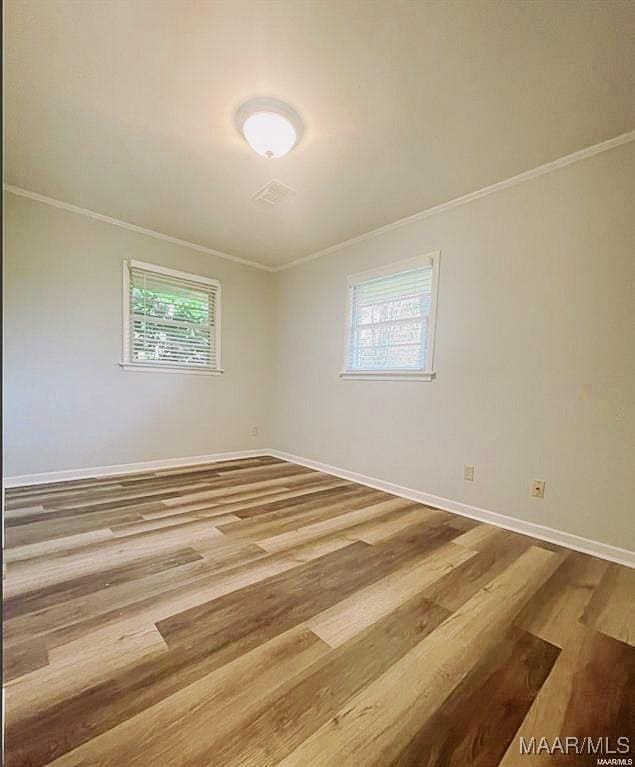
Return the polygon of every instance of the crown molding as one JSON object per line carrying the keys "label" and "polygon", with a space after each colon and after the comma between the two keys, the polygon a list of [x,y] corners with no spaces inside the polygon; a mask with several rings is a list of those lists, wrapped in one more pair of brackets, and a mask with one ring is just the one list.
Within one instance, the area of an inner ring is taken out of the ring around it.
{"label": "crown molding", "polygon": [[285,264],[276,267],[274,271],[279,272],[309,262],[347,247],[409,224],[452,209],[517,185],[622,145],[635,140],[635,129],[613,138],[582,149],[493,184],[380,227],[361,234]]}
{"label": "crown molding", "polygon": [[347,247],[409,224],[452,209],[517,185],[635,140],[635,129],[613,138],[587,147],[511,177],[385,225],[332,245],[308,255],[278,266],[272,266],[242,258],[111,217],[34,192],[9,184],[2,184],[5,191],[123,228],[143,234],[197,251],[272,273],[283,271],[333,253]]}
{"label": "crown molding", "polygon": [[274,267],[245,259],[195,243],[184,240],[153,230],[149,229],[87,209],[16,186],[4,183],[3,189],[12,194],[30,199],[61,209],[142,234],[193,250],[268,272],[277,271]]}

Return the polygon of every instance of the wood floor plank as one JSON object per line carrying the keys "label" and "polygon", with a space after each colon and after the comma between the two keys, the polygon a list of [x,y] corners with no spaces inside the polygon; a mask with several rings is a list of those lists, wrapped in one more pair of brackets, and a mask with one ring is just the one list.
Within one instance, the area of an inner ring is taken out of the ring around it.
{"label": "wood floor plank", "polygon": [[383,500],[383,495],[372,492],[348,492],[329,497],[327,501],[303,501],[279,507],[275,510],[270,510],[270,507],[263,508],[261,515],[240,518],[238,523],[219,526],[220,531],[233,539],[237,538],[255,540],[260,540],[293,531],[319,521],[323,522],[327,520],[359,509],[366,508]]}
{"label": "wood floor plank", "polygon": [[225,471],[220,475],[224,479],[247,478],[267,478],[306,474],[312,473],[312,470],[298,465],[297,465],[282,462],[265,466],[231,467],[226,467]]}
{"label": "wood floor plank", "polygon": [[331,519],[313,523],[292,531],[257,540],[258,545],[271,553],[295,546],[301,545],[325,535],[346,529],[354,525],[383,515],[389,512],[404,509],[411,505],[409,501],[397,498],[366,506],[360,509],[336,516]]}
{"label": "wood floor plank", "polygon": [[48,664],[48,654],[45,642],[40,638],[26,639],[22,642],[13,646],[10,652],[4,654],[3,663],[3,679],[5,684],[14,679],[28,673],[45,666]]}
{"label": "wood floor plank", "polygon": [[426,590],[426,596],[432,600],[452,611],[456,610],[475,594],[496,575],[504,571],[508,565],[512,563],[528,549],[528,545],[522,536],[517,536],[504,530],[500,530],[482,547],[475,557],[471,558],[461,567],[449,573],[443,578],[430,585]]}
{"label": "wood floor plank", "polygon": [[291,752],[333,716],[356,693],[372,682],[429,634],[450,615],[447,611],[431,603],[419,594],[406,602],[364,631],[314,663],[298,678],[290,680],[267,699],[253,716],[228,732],[224,728],[220,732],[197,744],[197,751],[188,764],[222,764],[226,767],[272,767]]}
{"label": "wood floor plank", "polygon": [[[170,516],[159,519],[145,520],[138,522],[125,523],[111,526],[109,529],[115,537],[124,537],[143,532],[154,531],[166,527],[171,527],[189,522],[195,522],[200,521],[199,517],[191,515],[177,515],[175,516]],[[232,514],[221,514],[210,519],[210,523],[213,527],[217,527],[222,524],[238,521],[238,517]]]}
{"label": "wood floor plank", "polygon": [[340,761],[371,767],[388,764],[397,757],[427,720],[476,665],[483,651],[483,644],[507,629],[522,606],[553,572],[559,561],[558,555],[532,547],[522,555],[501,574],[460,608],[431,634],[381,676],[346,703],[336,715],[280,763],[286,767],[299,766],[326,767]]}
{"label": "wood floor plank", "polygon": [[180,613],[157,623],[157,627],[171,649],[188,649],[203,642],[211,653],[215,647],[224,648],[231,641],[247,638],[252,642],[257,641],[253,633],[270,638],[271,632],[283,631],[305,621],[365,585],[382,576],[381,566],[391,567],[391,563],[379,562],[377,557],[369,558],[365,556],[367,548],[365,544],[355,543],[343,549],[337,549],[315,560],[300,564],[290,572],[284,572],[202,605]]}
{"label": "wood floor plank", "polygon": [[[264,479],[294,475],[306,474],[309,470],[304,467],[296,466],[283,462],[267,465],[257,464],[239,467],[231,467],[227,466],[222,469],[214,469],[192,473],[184,473],[169,475],[155,475],[144,480],[138,479],[128,485],[136,490],[155,487],[160,488],[176,488],[180,491],[187,488],[204,483],[210,487],[221,487]],[[129,486],[124,483],[125,487]]]}
{"label": "wood floor plank", "polygon": [[241,507],[236,506],[232,511],[243,520],[253,517],[259,518],[264,514],[303,507],[306,511],[324,507],[330,502],[348,497],[363,495],[379,498],[386,495],[369,488],[362,487],[343,480],[334,480],[293,489],[280,494],[272,494],[267,497],[260,496],[260,502],[241,503]]}
{"label": "wood floor plank", "polygon": [[[92,595],[103,589],[132,581],[188,563],[202,560],[201,555],[192,548],[183,548],[163,554],[153,555],[124,566],[105,569],[91,577],[83,576],[48,587],[41,587],[15,598],[5,598],[3,616],[6,622],[23,615],[49,609],[58,604],[66,605],[76,598]],[[51,619],[52,627],[61,619],[59,615],[56,619]]]}
{"label": "wood floor plank", "polygon": [[95,572],[108,566],[121,565],[140,559],[149,554],[186,545],[199,538],[222,537],[221,533],[207,521],[200,521],[171,527],[166,529],[93,544],[77,550],[30,560],[26,563],[20,562],[13,563],[8,569],[12,575],[7,581],[5,592],[9,597],[31,591],[35,588],[60,582]]}
{"label": "wood floor plank", "polygon": [[47,641],[54,646],[65,644],[79,659],[91,653],[94,644],[113,642],[142,625],[147,626],[188,608],[195,607],[281,572],[294,568],[299,563],[288,556],[258,556],[244,564],[236,565],[231,550],[229,568],[224,568],[215,560],[211,568],[205,555],[202,561],[165,574],[161,573],[154,576],[126,589],[126,598],[118,594],[119,604],[114,608],[111,603],[106,607],[100,606],[95,613],[89,614],[68,625],[63,625],[47,633]]}
{"label": "wood floor plank", "polygon": [[146,511],[142,511],[141,516],[143,520],[149,521],[167,518],[176,518],[183,515],[186,519],[192,517],[198,519],[224,516],[228,513],[232,513],[219,504],[211,504],[205,500],[201,502],[167,507],[163,504],[159,504],[154,508]]}
{"label": "wood floor plank", "polygon": [[270,456],[257,457],[217,462],[202,464],[198,464],[157,470],[152,473],[158,477],[171,476],[180,476],[195,473],[210,471],[221,472],[232,469],[250,466],[260,466],[275,465],[284,462]]}
{"label": "wood floor plank", "polygon": [[[175,765],[197,767],[345,766],[519,767],[518,737],[569,735],[615,738],[633,730],[633,570],[267,456],[8,489],[4,619],[6,721],[5,764],[15,767],[58,765]],[[558,755],[548,764],[583,764]],[[522,765],[546,763],[524,755]]]}
{"label": "wood floor plank", "polygon": [[[30,764],[44,764],[119,724],[258,646],[263,641],[281,633],[274,625],[263,626],[259,634],[236,638],[225,646],[217,645],[215,653],[203,642],[186,642],[179,652],[164,653],[159,659],[154,658],[121,667],[118,674],[109,669],[108,678],[98,677],[93,685],[84,683],[63,700],[48,703],[47,710],[28,715],[26,711],[33,708],[34,701],[26,696],[33,693],[33,687],[28,687],[21,696],[14,696],[10,702],[18,720],[8,722],[6,736],[9,750],[16,755],[16,763],[26,760]],[[81,670],[94,663],[94,647],[116,647],[121,636],[128,637],[128,632],[86,637],[81,643],[72,642],[63,646],[64,656],[80,658]],[[118,654],[115,659],[122,663],[123,657]]]}
{"label": "wood floor plank", "polygon": [[49,651],[49,663],[5,684],[6,704],[6,725],[8,734],[14,723],[22,718],[31,717],[55,706],[64,705],[65,700],[79,694],[85,689],[106,683],[117,672],[123,674],[141,660],[146,661],[159,655],[164,656],[167,652],[167,647],[159,632],[152,626],[122,637],[116,644],[93,647],[92,657],[86,657],[80,662],[63,648]]}
{"label": "wood floor plank", "polygon": [[69,499],[89,496],[97,499],[100,495],[107,496],[122,491],[124,486],[115,482],[98,485],[94,484],[70,487],[65,486],[53,489],[49,484],[37,486],[28,492],[21,493],[16,489],[6,489],[5,501],[8,510],[22,509],[29,504],[37,504],[41,499],[45,498],[48,504],[63,499]]}
{"label": "wood floor plank", "polygon": [[186,514],[170,515],[157,519],[147,519],[143,518],[139,521],[119,523],[108,526],[111,533],[116,536],[124,536],[136,533],[149,531],[184,523],[196,521],[196,517]]}
{"label": "wood floor plank", "polygon": [[[340,599],[405,563],[427,547],[442,545],[445,537],[438,535],[423,541],[416,534],[400,538],[396,536],[376,548],[357,542],[304,565],[295,563],[293,575],[285,588],[283,574],[207,602],[200,593],[191,595],[199,606],[174,615],[174,606],[162,605],[172,617],[158,621],[152,607],[140,622],[146,626],[150,617],[164,636],[171,651],[164,657],[124,669],[121,674],[111,674],[107,683],[96,686],[83,686],[81,693],[70,697],[37,716],[38,726],[37,735],[33,734],[34,721],[26,716],[8,732],[12,744],[20,743],[28,729],[31,733],[28,742],[29,760],[38,764],[46,749],[56,748],[53,755],[46,751],[47,758],[62,755],[60,749],[70,750],[187,685],[330,606]],[[62,646],[66,655],[89,659],[94,647],[115,642],[123,629],[120,624],[115,633],[98,632]],[[52,734],[62,729],[65,733],[64,743],[52,742]],[[187,605],[187,595],[179,596],[178,603]],[[117,707],[109,704],[116,689]],[[133,625],[139,625],[139,615],[131,620]]]}
{"label": "wood floor plank", "polygon": [[[572,733],[580,739],[590,737],[597,741],[601,738],[608,738],[614,747],[618,738],[628,733],[632,737],[635,720],[635,659],[628,645],[602,633],[596,632],[588,636],[583,648],[585,659],[575,674],[572,695],[566,708],[563,723],[563,731]],[[589,706],[588,701],[593,701],[595,705]],[[634,747],[629,756],[635,755]],[[574,763],[575,756],[568,761]]]}
{"label": "wood floor plank", "polygon": [[489,652],[485,653],[474,669],[454,690],[390,765],[394,767],[484,767],[497,764],[505,753],[558,656],[558,648],[527,633],[512,629],[506,633],[502,641],[493,643]]}
{"label": "wood floor plank", "polygon": [[[138,516],[147,511],[165,508],[160,500],[153,497],[148,499],[143,498],[130,500],[126,499],[116,502],[100,502],[102,508],[87,508],[59,509],[47,504],[43,511],[36,512],[31,515],[22,515],[18,518],[8,519],[6,523],[7,528],[12,528],[43,523],[50,526],[51,538],[56,527],[64,529],[76,527],[73,531],[78,532],[82,530],[82,525],[90,523],[92,529],[99,528],[102,521],[108,521],[115,522],[117,516],[126,517]],[[39,529],[36,525],[32,530],[36,531]]]}
{"label": "wood floor plank", "polygon": [[157,518],[183,513],[192,514],[203,517],[210,517],[228,513],[235,513],[242,517],[249,514],[238,514],[238,512],[251,509],[256,515],[263,508],[271,502],[320,493],[322,490],[343,488],[352,484],[342,480],[331,479],[313,483],[291,489],[281,486],[263,490],[248,490],[227,496],[217,496],[211,499],[207,499],[168,506],[162,503],[157,504],[155,508],[142,512],[143,517],[148,519]]}
{"label": "wood floor plank", "polygon": [[120,478],[111,479],[105,478],[92,478],[79,480],[54,482],[21,486],[23,487],[6,488],[5,493],[7,500],[12,500],[44,496],[50,497],[58,493],[66,494],[75,490],[94,489],[96,490],[107,491],[121,487]]}
{"label": "wood floor plank", "polygon": [[44,542],[50,542],[57,538],[64,538],[83,533],[97,532],[113,524],[142,520],[139,509],[127,510],[123,512],[117,511],[109,511],[100,515],[86,514],[83,518],[75,519],[66,517],[61,519],[57,517],[52,513],[45,518],[38,516],[37,520],[23,525],[8,527],[5,532],[5,545],[7,549]]}
{"label": "wood floor plank", "polygon": [[632,737],[635,681],[635,657],[631,648],[625,644],[579,624],[563,648],[549,676],[540,690],[500,763],[500,767],[517,767],[520,763],[533,767],[547,765],[597,765],[597,756],[556,755],[551,758],[542,753],[520,755],[520,737],[528,744],[533,736],[538,743],[542,737],[552,744],[556,737],[591,737],[596,744],[599,738],[609,738],[614,748],[618,737]]}
{"label": "wood floor plank", "polygon": [[[96,512],[101,511],[112,511],[122,507],[143,502],[158,501],[178,497],[178,491],[161,489],[135,491],[137,490],[123,488],[115,493],[103,493],[99,498],[92,492],[85,492],[81,498],[66,499],[58,498],[46,501],[50,517],[66,518],[67,517],[76,518],[86,511]],[[207,487],[207,483],[199,483],[193,486],[191,490]]]}
{"label": "wood floor plank", "polygon": [[635,569],[626,568],[616,565],[609,565],[602,581],[593,595],[582,619],[584,623],[609,636],[635,646]]}
{"label": "wood floor plank", "polygon": [[544,586],[530,601],[517,620],[517,625],[538,637],[559,647],[563,647],[576,629],[588,603],[610,564],[595,558],[572,551],[554,574]]}
{"label": "wood floor plank", "polygon": [[285,487],[287,490],[298,485],[310,485],[317,482],[321,482],[326,476],[315,476],[310,471],[301,474],[251,482],[242,479],[236,480],[236,484],[191,492],[186,493],[176,497],[172,496],[162,499],[167,506],[178,506],[184,503],[196,502],[204,500],[209,500],[236,495],[247,492],[256,492],[262,490]]}
{"label": "wood floor plank", "polygon": [[360,540],[370,544],[375,544],[412,525],[424,522],[435,524],[447,521],[450,515],[443,511],[430,509],[423,507],[418,504],[414,504],[402,511],[392,512],[376,520],[355,525],[346,530],[346,535],[352,540]]}
{"label": "wood floor plank", "polygon": [[467,517],[455,515],[453,514],[448,522],[449,525],[453,527],[458,531],[463,533],[468,532],[476,527],[480,526],[481,523],[474,519]]}
{"label": "wood floor plank", "polygon": [[[99,575],[95,576],[95,586],[67,599],[59,598],[48,606],[13,618],[5,622],[5,641],[13,643],[31,636],[46,636],[47,646],[54,647],[75,642],[74,651],[78,659],[91,652],[92,643],[110,643],[141,625],[149,625],[153,620],[142,620],[150,604],[156,606],[155,600],[166,598],[173,593],[197,589],[197,584],[210,582],[209,567],[204,555],[192,549],[187,549],[188,554],[180,559],[179,555],[165,557],[171,564],[161,567],[162,559],[155,558],[157,566],[145,568],[146,559],[125,568],[115,568],[105,580],[99,580]],[[136,614],[140,620],[130,619]],[[103,631],[101,627],[112,627]]]}
{"label": "wood floor plank", "polygon": [[[122,765],[183,764],[196,758],[212,739],[237,726],[259,708],[260,702],[326,653],[329,648],[307,629],[297,627],[274,638],[134,716],[51,763],[56,767],[66,767],[95,764],[105,767],[118,767]],[[251,684],[244,685],[247,678]]]}
{"label": "wood floor plank", "polygon": [[323,556],[337,550],[351,545],[352,541],[348,539],[336,536],[327,536],[313,543],[308,543],[292,549],[285,554],[298,562],[306,562]]}
{"label": "wood floor plank", "polygon": [[[192,579],[186,578],[186,583],[182,586],[175,582],[175,589],[159,596],[155,593],[156,575],[152,579],[152,583],[143,586],[143,591],[149,591],[149,595],[141,601],[130,596],[130,589],[126,588],[124,596],[119,593],[118,598],[125,603],[122,609],[105,611],[98,603],[90,606],[89,611],[97,610],[97,614],[61,627],[48,635],[48,641],[55,645],[70,642],[79,658],[86,652],[91,653],[93,644],[116,641],[117,637],[135,629],[139,625],[154,623],[182,610],[200,605],[281,572],[292,569],[301,561],[314,557],[318,551],[308,552],[303,547],[276,555],[264,555],[252,562],[219,575],[201,576]],[[383,567],[396,567],[412,558],[419,557],[450,540],[454,533],[443,526],[429,529],[415,526],[404,531],[379,545],[377,555]],[[87,609],[80,603],[75,609]],[[303,552],[300,557],[296,558],[297,551]]]}
{"label": "wood floor plank", "polygon": [[42,504],[36,504],[34,505],[10,509],[5,509],[4,514],[5,524],[9,524],[11,520],[22,517],[37,514],[42,514],[46,513]]}
{"label": "wood floor plank", "polygon": [[456,538],[455,543],[477,551],[482,550],[484,546],[488,546],[493,538],[499,533],[500,528],[491,525],[481,524],[474,527]]}
{"label": "wood floor plank", "polygon": [[113,533],[108,527],[59,538],[45,538],[37,542],[24,544],[12,548],[8,546],[4,553],[4,557],[7,564],[48,554],[54,554],[92,543],[113,539]]}
{"label": "wood floor plank", "polygon": [[468,560],[474,553],[449,543],[435,550],[429,555],[409,563],[405,567],[393,572],[381,580],[363,589],[358,590],[353,594],[307,622],[309,628],[332,647],[337,647],[353,637],[420,592],[431,583],[439,579],[459,565]]}

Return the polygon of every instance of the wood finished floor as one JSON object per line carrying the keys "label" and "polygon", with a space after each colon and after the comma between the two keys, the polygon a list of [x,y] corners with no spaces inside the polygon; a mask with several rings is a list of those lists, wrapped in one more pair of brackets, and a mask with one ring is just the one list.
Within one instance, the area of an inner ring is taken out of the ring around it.
{"label": "wood finished floor", "polygon": [[154,765],[327,767],[503,765],[596,764],[596,757],[519,756],[519,736],[633,737],[634,613],[635,571],[453,515],[272,458],[264,457],[209,465],[8,490],[6,494],[5,619],[6,765]]}

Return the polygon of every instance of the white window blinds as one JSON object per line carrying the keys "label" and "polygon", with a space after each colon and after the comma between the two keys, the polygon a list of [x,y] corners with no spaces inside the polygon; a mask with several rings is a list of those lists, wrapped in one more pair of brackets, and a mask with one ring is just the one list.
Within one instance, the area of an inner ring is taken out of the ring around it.
{"label": "white window blinds", "polygon": [[217,371],[220,367],[219,352],[220,286],[216,281],[133,261],[128,264],[128,295],[124,297],[128,301],[127,334],[127,362],[138,365],[166,368],[187,368]]}
{"label": "white window blinds", "polygon": [[434,257],[427,257],[380,269],[378,274],[371,272],[349,278],[349,325],[347,339],[346,371],[375,373],[384,372],[431,372],[432,321],[434,286],[436,274]]}

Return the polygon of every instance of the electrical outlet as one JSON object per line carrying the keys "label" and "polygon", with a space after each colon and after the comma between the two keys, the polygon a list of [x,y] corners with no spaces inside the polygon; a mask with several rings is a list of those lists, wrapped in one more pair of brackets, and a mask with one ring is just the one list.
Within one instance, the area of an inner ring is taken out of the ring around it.
{"label": "electrical outlet", "polygon": [[544,498],[545,490],[545,481],[539,480],[533,480],[531,488],[531,493],[532,497],[540,498]]}
{"label": "electrical outlet", "polygon": [[259,430],[258,426],[253,426],[251,429],[251,436],[255,437],[258,436],[259,432]]}
{"label": "electrical outlet", "polygon": [[464,479],[468,481],[474,481],[474,473],[475,469],[473,465],[465,465],[464,468]]}

